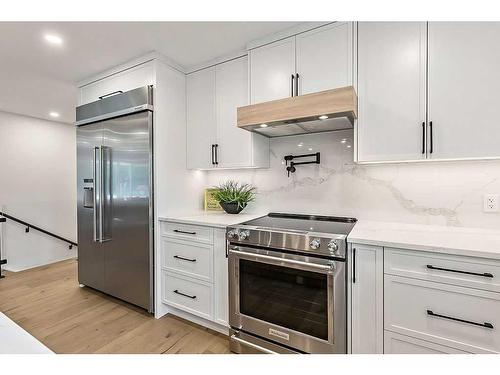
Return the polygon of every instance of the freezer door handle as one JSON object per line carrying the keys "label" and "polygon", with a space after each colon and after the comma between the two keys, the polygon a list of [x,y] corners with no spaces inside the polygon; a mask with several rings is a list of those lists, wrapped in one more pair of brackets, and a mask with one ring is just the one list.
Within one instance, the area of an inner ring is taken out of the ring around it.
{"label": "freezer door handle", "polygon": [[[98,242],[97,230],[98,226],[97,222],[98,218],[97,211],[97,199],[96,195],[99,190],[97,180],[97,152],[98,154],[100,148],[98,147],[94,147],[93,150],[93,238],[94,242]],[[100,196],[99,199],[100,201]]]}
{"label": "freezer door handle", "polygon": [[100,189],[99,210],[100,214],[99,221],[99,230],[100,234],[99,241],[101,243],[111,240],[109,233],[109,229],[107,214],[108,214],[107,209],[111,205],[110,180],[111,176],[110,147],[104,146],[100,146]]}

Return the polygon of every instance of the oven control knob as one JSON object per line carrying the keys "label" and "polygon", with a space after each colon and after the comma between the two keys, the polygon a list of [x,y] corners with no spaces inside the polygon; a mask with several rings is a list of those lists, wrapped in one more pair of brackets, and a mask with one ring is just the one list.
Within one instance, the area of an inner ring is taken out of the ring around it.
{"label": "oven control knob", "polygon": [[336,240],[331,240],[328,245],[328,250],[331,252],[329,253],[334,253],[338,251],[339,248]]}
{"label": "oven control knob", "polygon": [[237,230],[233,229],[231,229],[231,230],[227,232],[227,237],[231,239],[232,238],[236,238],[238,235]]}
{"label": "oven control knob", "polygon": [[239,231],[238,235],[238,239],[241,241],[247,239],[250,235],[250,234],[249,230],[242,230],[240,231]]}
{"label": "oven control knob", "polygon": [[310,248],[314,250],[318,249],[319,248],[321,243],[320,241],[321,240],[317,238],[310,240]]}

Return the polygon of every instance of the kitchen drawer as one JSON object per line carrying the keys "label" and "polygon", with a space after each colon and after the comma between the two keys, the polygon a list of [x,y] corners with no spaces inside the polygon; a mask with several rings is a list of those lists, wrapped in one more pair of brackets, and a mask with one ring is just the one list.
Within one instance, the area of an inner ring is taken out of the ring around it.
{"label": "kitchen drawer", "polygon": [[212,286],[185,277],[172,274],[162,270],[162,299],[164,303],[198,316],[211,320],[213,316],[213,306],[212,308],[213,293]]}
{"label": "kitchen drawer", "polygon": [[486,259],[434,253],[391,248],[385,248],[384,261],[384,273],[393,275],[404,276],[426,280],[493,291],[500,292],[500,262]]}
{"label": "kitchen drawer", "polygon": [[161,235],[179,239],[187,239],[193,241],[208,243],[213,244],[213,231],[211,227],[200,226],[188,224],[184,224],[172,222],[161,222]]}
{"label": "kitchen drawer", "polygon": [[108,94],[118,91],[126,92],[141,87],[154,84],[154,67],[153,62],[148,62],[115,74],[84,86],[80,88],[80,96],[79,105],[85,104],[99,100],[99,97]]}
{"label": "kitchen drawer", "polygon": [[384,331],[384,354],[468,354],[468,352],[463,351],[453,348],[441,345],[427,341],[418,339],[408,336],[402,335],[388,331]]}
{"label": "kitchen drawer", "polygon": [[[495,353],[500,352],[500,294],[492,292],[415,279],[389,275],[384,276],[384,329],[465,351],[477,353]],[[491,324],[490,329],[482,325]],[[460,319],[465,321],[457,321],[449,318]],[[442,317],[430,314],[438,314]]]}
{"label": "kitchen drawer", "polygon": [[162,268],[171,271],[177,272],[189,277],[195,277],[210,282],[212,281],[213,269],[213,246],[209,244],[199,243],[190,241],[180,240],[162,237]]}

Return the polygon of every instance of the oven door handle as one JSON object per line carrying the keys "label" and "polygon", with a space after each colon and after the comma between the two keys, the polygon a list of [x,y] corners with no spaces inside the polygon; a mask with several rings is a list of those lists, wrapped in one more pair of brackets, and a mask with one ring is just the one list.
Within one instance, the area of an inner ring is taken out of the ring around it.
{"label": "oven door handle", "polygon": [[315,272],[321,271],[323,273],[331,273],[336,269],[333,263],[329,265],[323,265],[290,259],[280,258],[275,257],[266,255],[251,253],[230,249],[228,254],[233,254],[238,257],[243,259],[252,260],[261,260],[267,263],[277,265],[287,265],[294,266],[301,269],[311,270]]}

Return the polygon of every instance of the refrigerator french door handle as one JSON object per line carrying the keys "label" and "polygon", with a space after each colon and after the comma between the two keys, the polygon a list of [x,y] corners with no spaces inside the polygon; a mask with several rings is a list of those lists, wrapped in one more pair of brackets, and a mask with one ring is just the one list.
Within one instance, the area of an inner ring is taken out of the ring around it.
{"label": "refrigerator french door handle", "polygon": [[99,203],[99,242],[103,244],[103,229],[104,211],[104,207],[103,203],[104,197],[104,168],[105,170],[104,163],[104,147],[100,146],[100,172],[99,195],[100,196]]}
{"label": "refrigerator french door handle", "polygon": [[98,190],[97,179],[97,152],[99,151],[99,147],[94,147],[93,150],[93,238],[94,242],[98,242],[97,233],[97,202],[96,195]]}

